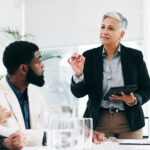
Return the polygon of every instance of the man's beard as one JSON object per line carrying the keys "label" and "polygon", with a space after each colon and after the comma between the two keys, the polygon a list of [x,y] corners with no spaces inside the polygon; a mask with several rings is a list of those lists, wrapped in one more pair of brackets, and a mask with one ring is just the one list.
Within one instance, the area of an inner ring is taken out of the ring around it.
{"label": "man's beard", "polygon": [[42,87],[44,85],[45,81],[44,80],[44,76],[43,75],[39,76],[35,73],[31,67],[29,65],[29,69],[27,74],[26,79],[28,83],[31,83],[38,86]]}

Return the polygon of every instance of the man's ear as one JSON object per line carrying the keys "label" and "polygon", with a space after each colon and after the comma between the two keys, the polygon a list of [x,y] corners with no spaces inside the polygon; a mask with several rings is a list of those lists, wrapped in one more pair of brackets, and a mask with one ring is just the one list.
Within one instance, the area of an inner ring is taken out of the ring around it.
{"label": "man's ear", "polygon": [[24,75],[26,75],[28,71],[28,65],[24,64],[21,64],[19,67],[19,72]]}

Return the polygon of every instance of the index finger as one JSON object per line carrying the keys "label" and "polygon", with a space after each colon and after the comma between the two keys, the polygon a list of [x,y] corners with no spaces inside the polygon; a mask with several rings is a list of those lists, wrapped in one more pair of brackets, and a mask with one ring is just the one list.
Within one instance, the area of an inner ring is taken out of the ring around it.
{"label": "index finger", "polygon": [[14,138],[18,136],[19,135],[21,135],[21,131],[19,130],[16,131],[16,132],[12,134],[13,139]]}
{"label": "index finger", "polygon": [[130,96],[134,97],[133,91],[132,93],[131,91]]}
{"label": "index finger", "polygon": [[98,136],[98,141],[100,144],[103,140],[104,142],[104,133],[100,133]]}
{"label": "index finger", "polygon": [[127,95],[123,92],[121,92],[121,95],[123,96]]}
{"label": "index finger", "polygon": [[83,56],[77,53],[74,53],[69,59],[73,60],[78,58]]}
{"label": "index finger", "polygon": [[77,53],[75,53],[70,57],[73,58],[71,57],[78,58],[79,56],[83,56],[81,55],[76,52]]}

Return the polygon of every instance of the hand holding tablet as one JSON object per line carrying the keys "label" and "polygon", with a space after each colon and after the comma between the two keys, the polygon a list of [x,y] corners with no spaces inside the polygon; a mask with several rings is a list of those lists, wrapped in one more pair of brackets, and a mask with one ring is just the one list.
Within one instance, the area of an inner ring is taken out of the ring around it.
{"label": "hand holding tablet", "polygon": [[129,85],[127,86],[113,87],[112,87],[108,90],[104,96],[104,100],[109,100],[109,97],[113,95],[121,96],[121,92],[122,92],[127,95],[128,95],[132,92],[135,92],[137,89],[138,88],[137,85]]}

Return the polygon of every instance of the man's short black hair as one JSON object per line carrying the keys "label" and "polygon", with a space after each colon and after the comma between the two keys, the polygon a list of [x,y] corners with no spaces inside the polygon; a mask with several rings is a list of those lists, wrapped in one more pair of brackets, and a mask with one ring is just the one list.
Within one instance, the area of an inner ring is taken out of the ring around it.
{"label": "man's short black hair", "polygon": [[39,50],[38,46],[35,44],[30,42],[24,41],[17,41],[15,42],[14,42],[7,46],[5,50],[4,49],[3,58],[3,63],[5,66],[7,70],[7,73],[11,75],[12,75],[17,71],[18,67],[22,64],[30,64],[34,56],[34,53]]}

